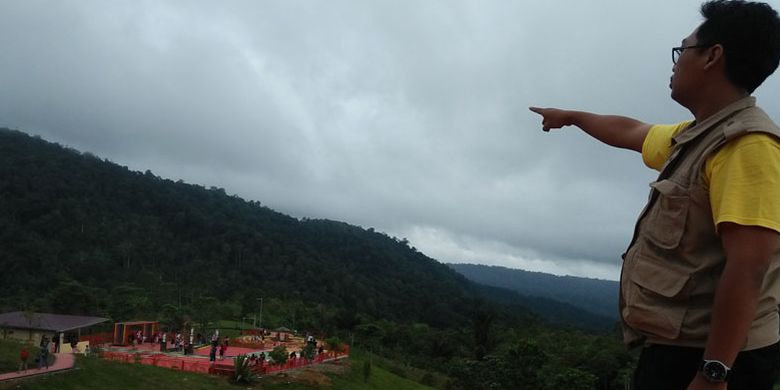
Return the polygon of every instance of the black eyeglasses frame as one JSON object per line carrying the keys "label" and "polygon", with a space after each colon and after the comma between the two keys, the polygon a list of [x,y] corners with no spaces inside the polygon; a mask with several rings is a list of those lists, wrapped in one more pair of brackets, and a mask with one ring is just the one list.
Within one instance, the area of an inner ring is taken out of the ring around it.
{"label": "black eyeglasses frame", "polygon": [[683,51],[686,49],[709,48],[708,47],[714,46],[714,44],[699,44],[695,45],[683,46],[677,47],[673,47],[672,50],[672,58],[673,64],[676,64]]}

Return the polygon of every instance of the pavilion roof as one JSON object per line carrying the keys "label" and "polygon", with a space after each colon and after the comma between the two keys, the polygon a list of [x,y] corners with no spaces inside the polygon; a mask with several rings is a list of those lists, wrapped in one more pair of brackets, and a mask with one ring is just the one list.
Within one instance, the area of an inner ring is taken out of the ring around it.
{"label": "pavilion roof", "polygon": [[46,331],[63,332],[87,327],[107,321],[107,318],[87,316],[81,316],[45,313],[35,313],[18,311],[0,314],[0,326],[21,329],[43,330]]}

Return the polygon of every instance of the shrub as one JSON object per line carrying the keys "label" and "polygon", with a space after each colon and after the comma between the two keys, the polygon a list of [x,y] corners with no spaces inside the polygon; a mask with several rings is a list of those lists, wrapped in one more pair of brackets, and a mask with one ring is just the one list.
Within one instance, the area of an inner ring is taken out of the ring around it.
{"label": "shrub", "polygon": [[270,358],[272,359],[273,363],[278,365],[282,365],[286,363],[288,359],[288,353],[286,347],[282,345],[279,345],[272,350],[269,354]]}
{"label": "shrub", "polygon": [[335,352],[341,352],[343,349],[343,344],[341,340],[337,337],[333,337],[325,340],[328,350]]}
{"label": "shrub", "polygon": [[249,360],[246,355],[239,355],[234,358],[234,364],[235,370],[233,380],[236,383],[249,383],[254,382],[255,376],[248,364]]}
{"label": "shrub", "polygon": [[370,378],[371,370],[371,364],[370,360],[365,360],[363,366],[363,377],[364,383],[367,383],[369,376]]}

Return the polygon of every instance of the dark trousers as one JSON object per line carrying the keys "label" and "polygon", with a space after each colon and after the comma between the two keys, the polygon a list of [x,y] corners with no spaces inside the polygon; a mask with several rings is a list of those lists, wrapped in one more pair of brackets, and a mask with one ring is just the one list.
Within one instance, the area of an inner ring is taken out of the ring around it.
{"label": "dark trousers", "polygon": [[[637,368],[634,374],[632,390],[685,390],[697,374],[704,350],[700,348],[670,346],[654,344],[647,346],[642,349]],[[740,352],[729,375],[728,384],[728,390],[772,390],[775,379],[776,371],[780,357],[780,342],[770,346],[754,350]]]}

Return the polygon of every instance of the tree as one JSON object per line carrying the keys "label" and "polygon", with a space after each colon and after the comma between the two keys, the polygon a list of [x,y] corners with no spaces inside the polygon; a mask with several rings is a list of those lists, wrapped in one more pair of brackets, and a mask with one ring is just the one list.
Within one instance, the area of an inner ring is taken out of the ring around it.
{"label": "tree", "polygon": [[245,384],[253,382],[255,378],[255,376],[248,364],[249,360],[246,355],[239,355],[234,358],[234,366],[235,368],[233,378],[234,383],[241,383]]}
{"label": "tree", "polygon": [[310,361],[314,359],[315,349],[315,345],[311,343],[306,343],[302,350],[301,351],[301,356],[305,359]]}
{"label": "tree", "polygon": [[[22,314],[26,321],[28,326],[30,329],[39,327],[41,319],[40,319],[38,314],[35,311],[35,307],[29,306],[25,308]],[[32,340],[32,331],[28,331],[28,340]]]}
{"label": "tree", "polygon": [[7,339],[7,338],[10,333],[10,327],[9,327],[7,322],[2,322],[4,323],[0,324],[0,332],[2,333],[2,337],[4,340]]}
{"label": "tree", "polygon": [[139,319],[151,313],[153,308],[149,298],[147,290],[131,285],[121,285],[113,289],[109,298],[109,313],[114,320],[121,321]]}
{"label": "tree", "polygon": [[364,383],[367,383],[371,373],[371,363],[370,358],[369,360],[365,360],[363,366],[363,377]]}
{"label": "tree", "polygon": [[284,345],[279,345],[272,350],[269,354],[274,364],[281,365],[285,364],[288,359],[288,351]]}
{"label": "tree", "polygon": [[549,359],[548,355],[539,346],[535,341],[527,339],[523,339],[514,343],[505,354],[504,358],[508,380],[512,383],[513,387],[524,389],[535,389],[540,387],[538,377],[541,370],[548,363]]}
{"label": "tree", "polygon": [[349,330],[353,330],[360,322],[354,309],[346,309],[346,308],[338,311],[336,315],[336,324],[339,328]]}
{"label": "tree", "polygon": [[92,293],[92,289],[86,287],[79,282],[71,279],[64,279],[52,290],[50,299],[52,308],[55,312],[62,314],[83,315],[93,315],[97,314],[97,299]]}
{"label": "tree", "polygon": [[343,349],[343,344],[339,337],[334,336],[325,340],[326,345],[329,351],[332,351],[337,353],[342,351]]}
{"label": "tree", "polygon": [[561,389],[574,390],[592,390],[597,379],[594,375],[574,368],[558,366],[547,366],[539,376],[542,380],[542,387],[539,389],[548,390],[557,390]]}
{"label": "tree", "polygon": [[491,331],[496,318],[496,312],[493,307],[486,304],[485,302],[477,301],[474,308],[472,321],[474,337],[474,357],[478,360],[482,360],[484,356],[491,352],[496,342],[492,337]]}
{"label": "tree", "polygon": [[182,315],[180,311],[177,306],[172,304],[166,303],[159,310],[157,318],[160,323],[164,329],[179,329],[182,325]]}
{"label": "tree", "polygon": [[199,296],[193,303],[192,311],[191,315],[193,319],[204,331],[209,328],[211,324],[219,320],[220,304],[219,300],[217,298],[210,296]]}

